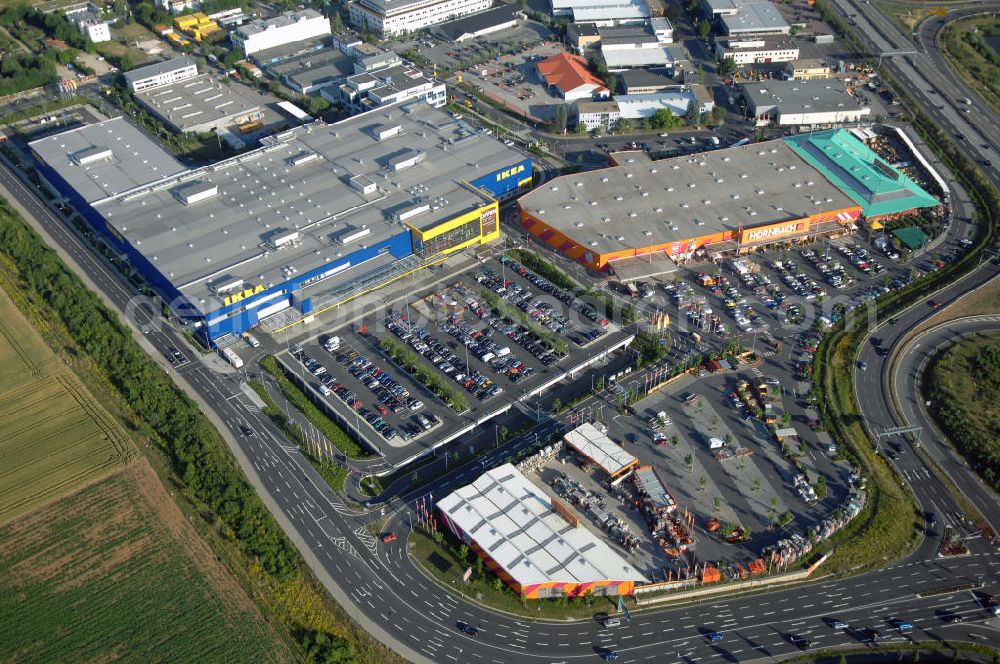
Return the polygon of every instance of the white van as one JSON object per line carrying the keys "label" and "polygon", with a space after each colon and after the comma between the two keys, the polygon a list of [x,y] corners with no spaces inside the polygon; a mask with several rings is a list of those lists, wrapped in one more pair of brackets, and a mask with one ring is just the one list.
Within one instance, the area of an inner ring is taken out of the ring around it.
{"label": "white van", "polygon": [[617,627],[621,625],[621,619],[617,617],[609,617],[604,619],[603,624],[604,627],[607,628]]}
{"label": "white van", "polygon": [[340,345],[340,340],[338,336],[332,336],[326,340],[323,345],[325,349],[329,352],[334,352],[339,349]]}
{"label": "white van", "polygon": [[260,346],[260,342],[252,335],[247,332],[244,336],[247,343],[253,348],[257,348]]}

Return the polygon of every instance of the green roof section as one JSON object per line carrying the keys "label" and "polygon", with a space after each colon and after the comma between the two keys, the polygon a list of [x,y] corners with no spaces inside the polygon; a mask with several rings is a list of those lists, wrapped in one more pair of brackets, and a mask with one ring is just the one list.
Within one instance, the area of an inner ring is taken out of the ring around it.
{"label": "green roof section", "polygon": [[898,213],[913,209],[937,206],[940,202],[897,169],[890,165],[846,129],[832,129],[784,138],[786,144],[802,158],[816,168],[832,183],[860,206],[865,217],[869,218]]}
{"label": "green roof section", "polygon": [[894,229],[891,233],[894,236],[911,250],[916,250],[924,246],[930,238],[921,228],[914,226]]}

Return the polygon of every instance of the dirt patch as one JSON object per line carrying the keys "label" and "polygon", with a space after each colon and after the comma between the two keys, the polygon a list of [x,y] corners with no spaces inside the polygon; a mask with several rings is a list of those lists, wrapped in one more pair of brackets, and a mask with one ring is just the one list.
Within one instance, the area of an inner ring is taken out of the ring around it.
{"label": "dirt patch", "polygon": [[199,537],[169,494],[163,484],[145,459],[141,459],[127,466],[126,471],[132,478],[139,494],[154,513],[159,517],[159,521],[172,540],[182,547],[186,557],[197,566],[219,595],[227,598],[227,603],[240,610],[257,612],[256,606],[222,566],[216,562],[215,555],[206,542]]}

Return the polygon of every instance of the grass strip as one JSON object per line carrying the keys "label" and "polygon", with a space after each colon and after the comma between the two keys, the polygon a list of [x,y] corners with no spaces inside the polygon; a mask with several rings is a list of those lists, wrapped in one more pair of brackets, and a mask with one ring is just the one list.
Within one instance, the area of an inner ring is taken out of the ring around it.
{"label": "grass strip", "polygon": [[996,439],[1000,426],[1000,334],[984,334],[958,340],[956,344],[944,350],[933,358],[926,372],[927,380],[923,381],[923,390],[931,405],[930,409],[936,421],[959,451],[995,491],[1000,487],[1000,442]]}
{"label": "grass strip", "polygon": [[[583,598],[566,598],[535,600],[523,600],[499,578],[487,570],[478,557],[450,534],[439,531],[434,535],[428,534],[422,528],[414,527],[408,538],[409,555],[428,575],[450,591],[490,608],[531,619],[576,620],[591,618],[596,612],[614,613],[617,609],[617,598],[587,595]],[[467,584],[461,579],[470,566],[473,572]]]}
{"label": "grass strip", "polygon": [[458,413],[463,413],[469,409],[468,401],[462,392],[441,375],[432,370],[417,359],[418,355],[396,340],[390,337],[383,337],[379,343],[380,348],[394,363],[421,383],[448,405],[453,410]]}
{"label": "grass strip", "polygon": [[267,356],[261,360],[261,365],[274,379],[285,398],[306,417],[309,422],[314,426],[341,452],[353,459],[367,459],[372,457],[332,419],[325,413],[294,383],[288,377],[284,369],[273,356]]}
{"label": "grass strip", "polygon": [[[836,323],[817,350],[814,371],[817,402],[825,428],[841,442],[847,456],[869,480],[869,498],[864,513],[816,551],[817,556],[830,547],[837,547],[827,566],[835,572],[875,565],[903,554],[917,541],[921,524],[912,495],[873,450],[854,392],[852,380],[856,351],[869,328],[858,316],[849,316]],[[878,300],[878,318],[884,320],[923,298],[927,293],[947,285],[975,267],[984,250],[995,245],[995,212],[1000,205],[996,192],[971,161],[913,99],[906,87],[898,85],[890,74],[882,73],[883,78],[899,94],[902,104],[912,114],[914,127],[945,165],[967,190],[977,210],[980,222],[977,240],[970,251],[946,268]],[[843,18],[830,7],[827,0],[816,0],[815,10],[827,21],[850,50],[862,57],[871,57],[867,49]]]}

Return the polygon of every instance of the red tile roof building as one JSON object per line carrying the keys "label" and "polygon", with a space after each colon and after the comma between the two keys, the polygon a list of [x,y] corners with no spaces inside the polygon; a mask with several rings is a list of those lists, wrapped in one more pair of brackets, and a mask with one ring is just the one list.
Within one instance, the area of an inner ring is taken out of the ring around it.
{"label": "red tile roof building", "polygon": [[609,95],[609,91],[602,80],[590,72],[584,59],[579,56],[563,52],[545,59],[537,64],[538,72],[552,91],[569,101],[581,99],[606,99]]}

